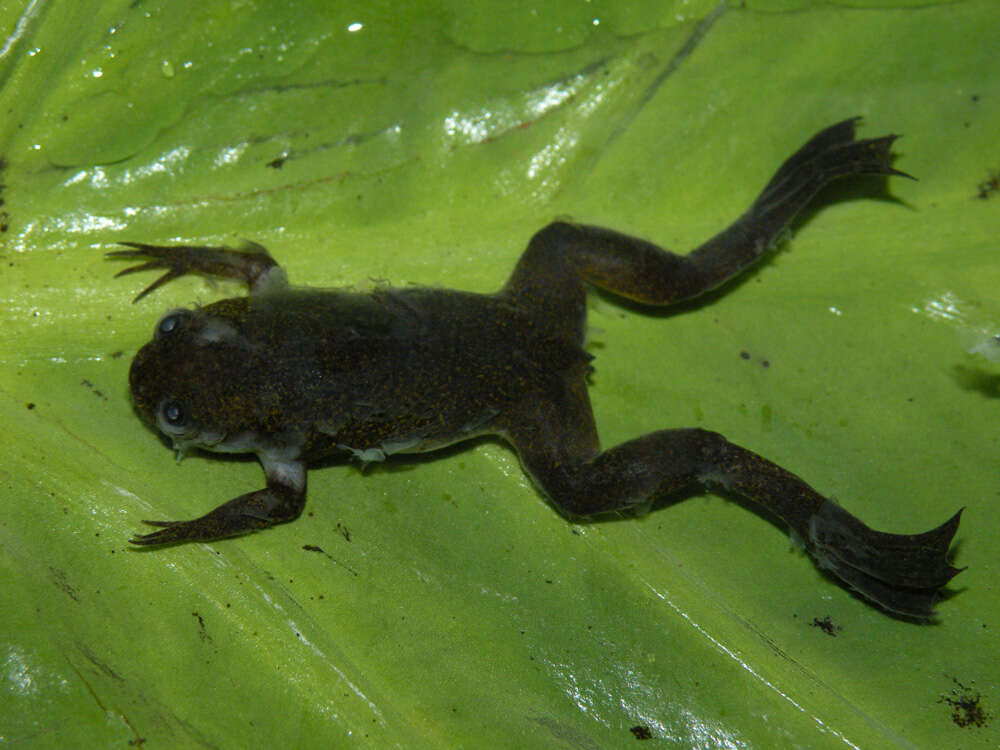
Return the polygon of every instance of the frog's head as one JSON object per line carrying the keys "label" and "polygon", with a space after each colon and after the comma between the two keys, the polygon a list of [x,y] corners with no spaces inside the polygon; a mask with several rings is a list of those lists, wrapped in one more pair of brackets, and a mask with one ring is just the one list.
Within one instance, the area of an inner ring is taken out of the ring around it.
{"label": "frog's head", "polygon": [[133,403],[142,417],[173,441],[175,448],[182,453],[192,447],[220,451],[245,451],[247,441],[255,429],[256,413],[252,383],[252,353],[230,318],[211,314],[212,307],[194,310],[180,309],[169,312],[157,323],[153,339],[137,353],[131,365],[129,379]]}

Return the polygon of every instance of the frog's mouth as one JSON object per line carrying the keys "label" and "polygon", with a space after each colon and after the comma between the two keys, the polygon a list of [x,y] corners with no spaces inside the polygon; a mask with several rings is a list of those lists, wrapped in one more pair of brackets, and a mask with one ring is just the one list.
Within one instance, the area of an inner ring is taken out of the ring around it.
{"label": "frog's mouth", "polygon": [[225,449],[218,447],[225,442],[227,437],[225,433],[208,431],[194,432],[189,435],[175,435],[168,429],[164,429],[157,419],[157,428],[171,439],[173,448],[179,461],[192,452],[199,449],[217,452]]}

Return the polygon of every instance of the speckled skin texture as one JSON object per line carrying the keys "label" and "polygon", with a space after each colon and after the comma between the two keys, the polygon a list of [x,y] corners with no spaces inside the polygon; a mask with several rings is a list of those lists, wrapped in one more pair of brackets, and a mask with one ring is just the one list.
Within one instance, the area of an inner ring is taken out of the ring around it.
{"label": "speckled skin texture", "polygon": [[667,305],[691,299],[742,273],[772,246],[781,231],[826,182],[846,174],[905,175],[889,166],[892,136],[857,141],[853,119],[820,131],[781,166],[753,205],[727,229],[686,256],[672,254],[651,243],[602,228],[556,222],[535,234],[503,289],[490,295],[426,288],[379,288],[366,293],[296,289],[286,285],[283,272],[265,250],[134,244],[108,255],[145,261],[122,272],[167,269],[141,296],[187,272],[245,280],[251,295],[166,314],[132,363],[129,383],[138,412],[184,449],[255,453],[265,469],[267,487],[233,499],[197,520],[152,523],[162,529],[132,540],[143,545],[215,540],[295,519],[305,504],[307,467],[338,452],[365,460],[381,460],[395,452],[426,451],[485,433],[508,440],[539,489],[568,517],[590,517],[647,504],[700,484],[716,485],[753,501],[785,522],[820,566],[886,610],[905,617],[930,616],[936,592],[958,572],[946,558],[961,515],[920,536],[876,533],[790,472],[712,432],[697,428],[661,430],[601,451],[586,386],[590,357],[583,349],[586,284],[650,305]]}

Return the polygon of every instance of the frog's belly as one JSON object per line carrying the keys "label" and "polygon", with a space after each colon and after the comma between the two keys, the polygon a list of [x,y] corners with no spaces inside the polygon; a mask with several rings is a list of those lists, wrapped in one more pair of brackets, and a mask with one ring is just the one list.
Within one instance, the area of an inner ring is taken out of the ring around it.
{"label": "frog's belly", "polygon": [[319,426],[318,431],[328,438],[320,447],[318,453],[329,453],[331,448],[350,453],[362,462],[384,461],[389,456],[400,453],[408,454],[429,452],[497,431],[490,426],[495,416],[500,413],[500,409],[490,409],[457,426],[445,427],[439,424],[399,426],[387,429],[378,429],[373,425],[366,425],[360,429],[341,427],[334,429]]}

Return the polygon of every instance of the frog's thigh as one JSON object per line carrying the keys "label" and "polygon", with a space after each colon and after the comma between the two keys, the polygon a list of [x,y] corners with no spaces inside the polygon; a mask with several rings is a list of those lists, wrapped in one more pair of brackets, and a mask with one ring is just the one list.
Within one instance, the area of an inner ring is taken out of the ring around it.
{"label": "frog's thigh", "polygon": [[569,340],[582,341],[586,314],[586,286],[573,261],[574,251],[578,233],[573,225],[555,221],[539,231],[532,238],[501,293],[519,308],[539,319],[545,324],[568,328]]}
{"label": "frog's thigh", "polygon": [[547,492],[553,467],[577,466],[590,460],[600,452],[598,436],[585,380],[582,376],[565,383],[557,392],[550,390],[533,392],[523,397],[517,407],[504,411],[494,421],[492,428],[507,439],[517,451],[525,468],[533,477],[541,488]]}

